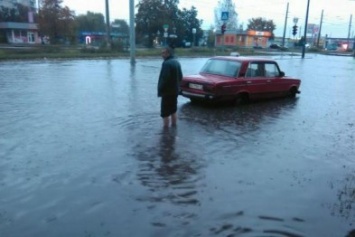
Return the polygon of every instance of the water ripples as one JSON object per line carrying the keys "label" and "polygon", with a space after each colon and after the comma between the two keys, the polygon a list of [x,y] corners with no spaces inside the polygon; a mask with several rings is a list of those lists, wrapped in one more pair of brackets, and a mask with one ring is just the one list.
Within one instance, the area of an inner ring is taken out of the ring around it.
{"label": "water ripples", "polygon": [[[353,228],[354,212],[354,124],[352,84],[353,62],[349,63],[336,59],[338,69],[316,71],[317,66],[324,70],[324,60],[315,58],[306,62],[295,59],[281,60],[280,64],[287,74],[303,77],[302,93],[298,98],[275,100],[239,106],[208,106],[191,104],[187,99],[179,97],[178,113],[179,119],[177,128],[162,129],[162,120],[159,116],[160,100],[156,96],[156,85],[162,60],[158,59],[138,59],[136,66],[131,67],[128,60],[44,60],[40,61],[1,63],[0,72],[0,236],[7,236],[120,236],[201,236],[286,237],[343,236]],[[186,74],[193,73],[206,59],[180,59]]]}

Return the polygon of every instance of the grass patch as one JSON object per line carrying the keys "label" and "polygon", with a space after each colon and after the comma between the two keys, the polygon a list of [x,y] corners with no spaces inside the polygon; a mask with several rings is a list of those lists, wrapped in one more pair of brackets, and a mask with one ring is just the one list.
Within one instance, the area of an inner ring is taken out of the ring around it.
{"label": "grass patch", "polygon": [[[68,58],[72,59],[77,58],[130,58],[130,53],[128,49],[124,50],[120,45],[116,45],[112,50],[102,46],[94,47],[70,46],[42,45],[38,45],[30,47],[6,47],[7,45],[0,49],[0,60],[24,60],[49,58],[61,58],[65,59]],[[176,48],[175,52],[178,57],[201,57],[224,56],[229,55],[233,52],[238,52],[239,54],[245,56],[269,54],[268,50],[256,50],[252,48],[234,47],[216,47],[212,48],[208,47],[194,47],[192,48]],[[135,56],[138,58],[141,57],[161,57],[161,52],[162,48],[153,48],[149,49],[145,48],[136,48]],[[309,50],[309,52],[318,52],[318,50]]]}

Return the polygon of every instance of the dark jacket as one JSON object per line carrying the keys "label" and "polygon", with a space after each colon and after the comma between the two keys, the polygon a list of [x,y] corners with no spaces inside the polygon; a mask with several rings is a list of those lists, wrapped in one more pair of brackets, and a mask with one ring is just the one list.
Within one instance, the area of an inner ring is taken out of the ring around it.
{"label": "dark jacket", "polygon": [[172,56],[166,58],[162,64],[162,65],[159,77],[158,86],[158,97],[169,95],[178,95],[180,90],[180,83],[183,77],[180,63]]}

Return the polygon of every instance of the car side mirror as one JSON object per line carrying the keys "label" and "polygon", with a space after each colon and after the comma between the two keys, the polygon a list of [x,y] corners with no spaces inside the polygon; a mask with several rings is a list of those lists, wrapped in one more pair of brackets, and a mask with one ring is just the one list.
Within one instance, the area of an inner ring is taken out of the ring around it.
{"label": "car side mirror", "polygon": [[282,71],[280,71],[279,75],[280,77],[284,77],[285,75],[286,74]]}

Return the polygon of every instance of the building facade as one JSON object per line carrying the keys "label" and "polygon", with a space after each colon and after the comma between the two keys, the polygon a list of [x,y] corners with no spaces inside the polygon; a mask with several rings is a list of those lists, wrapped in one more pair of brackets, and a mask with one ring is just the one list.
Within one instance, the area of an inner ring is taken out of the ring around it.
{"label": "building facade", "polygon": [[0,22],[0,43],[19,44],[32,44],[41,43],[41,41],[38,32],[39,31],[38,26],[34,21],[34,13],[36,9],[36,0],[0,0],[0,7],[11,8],[16,8],[17,4],[21,4],[29,8],[27,19],[29,20],[26,22]]}
{"label": "building facade", "polygon": [[271,33],[266,31],[260,31],[251,30],[247,31],[226,31],[223,35],[221,34],[216,34],[215,46],[227,46],[248,47],[260,47],[264,48],[267,47],[270,36],[271,38]]}

